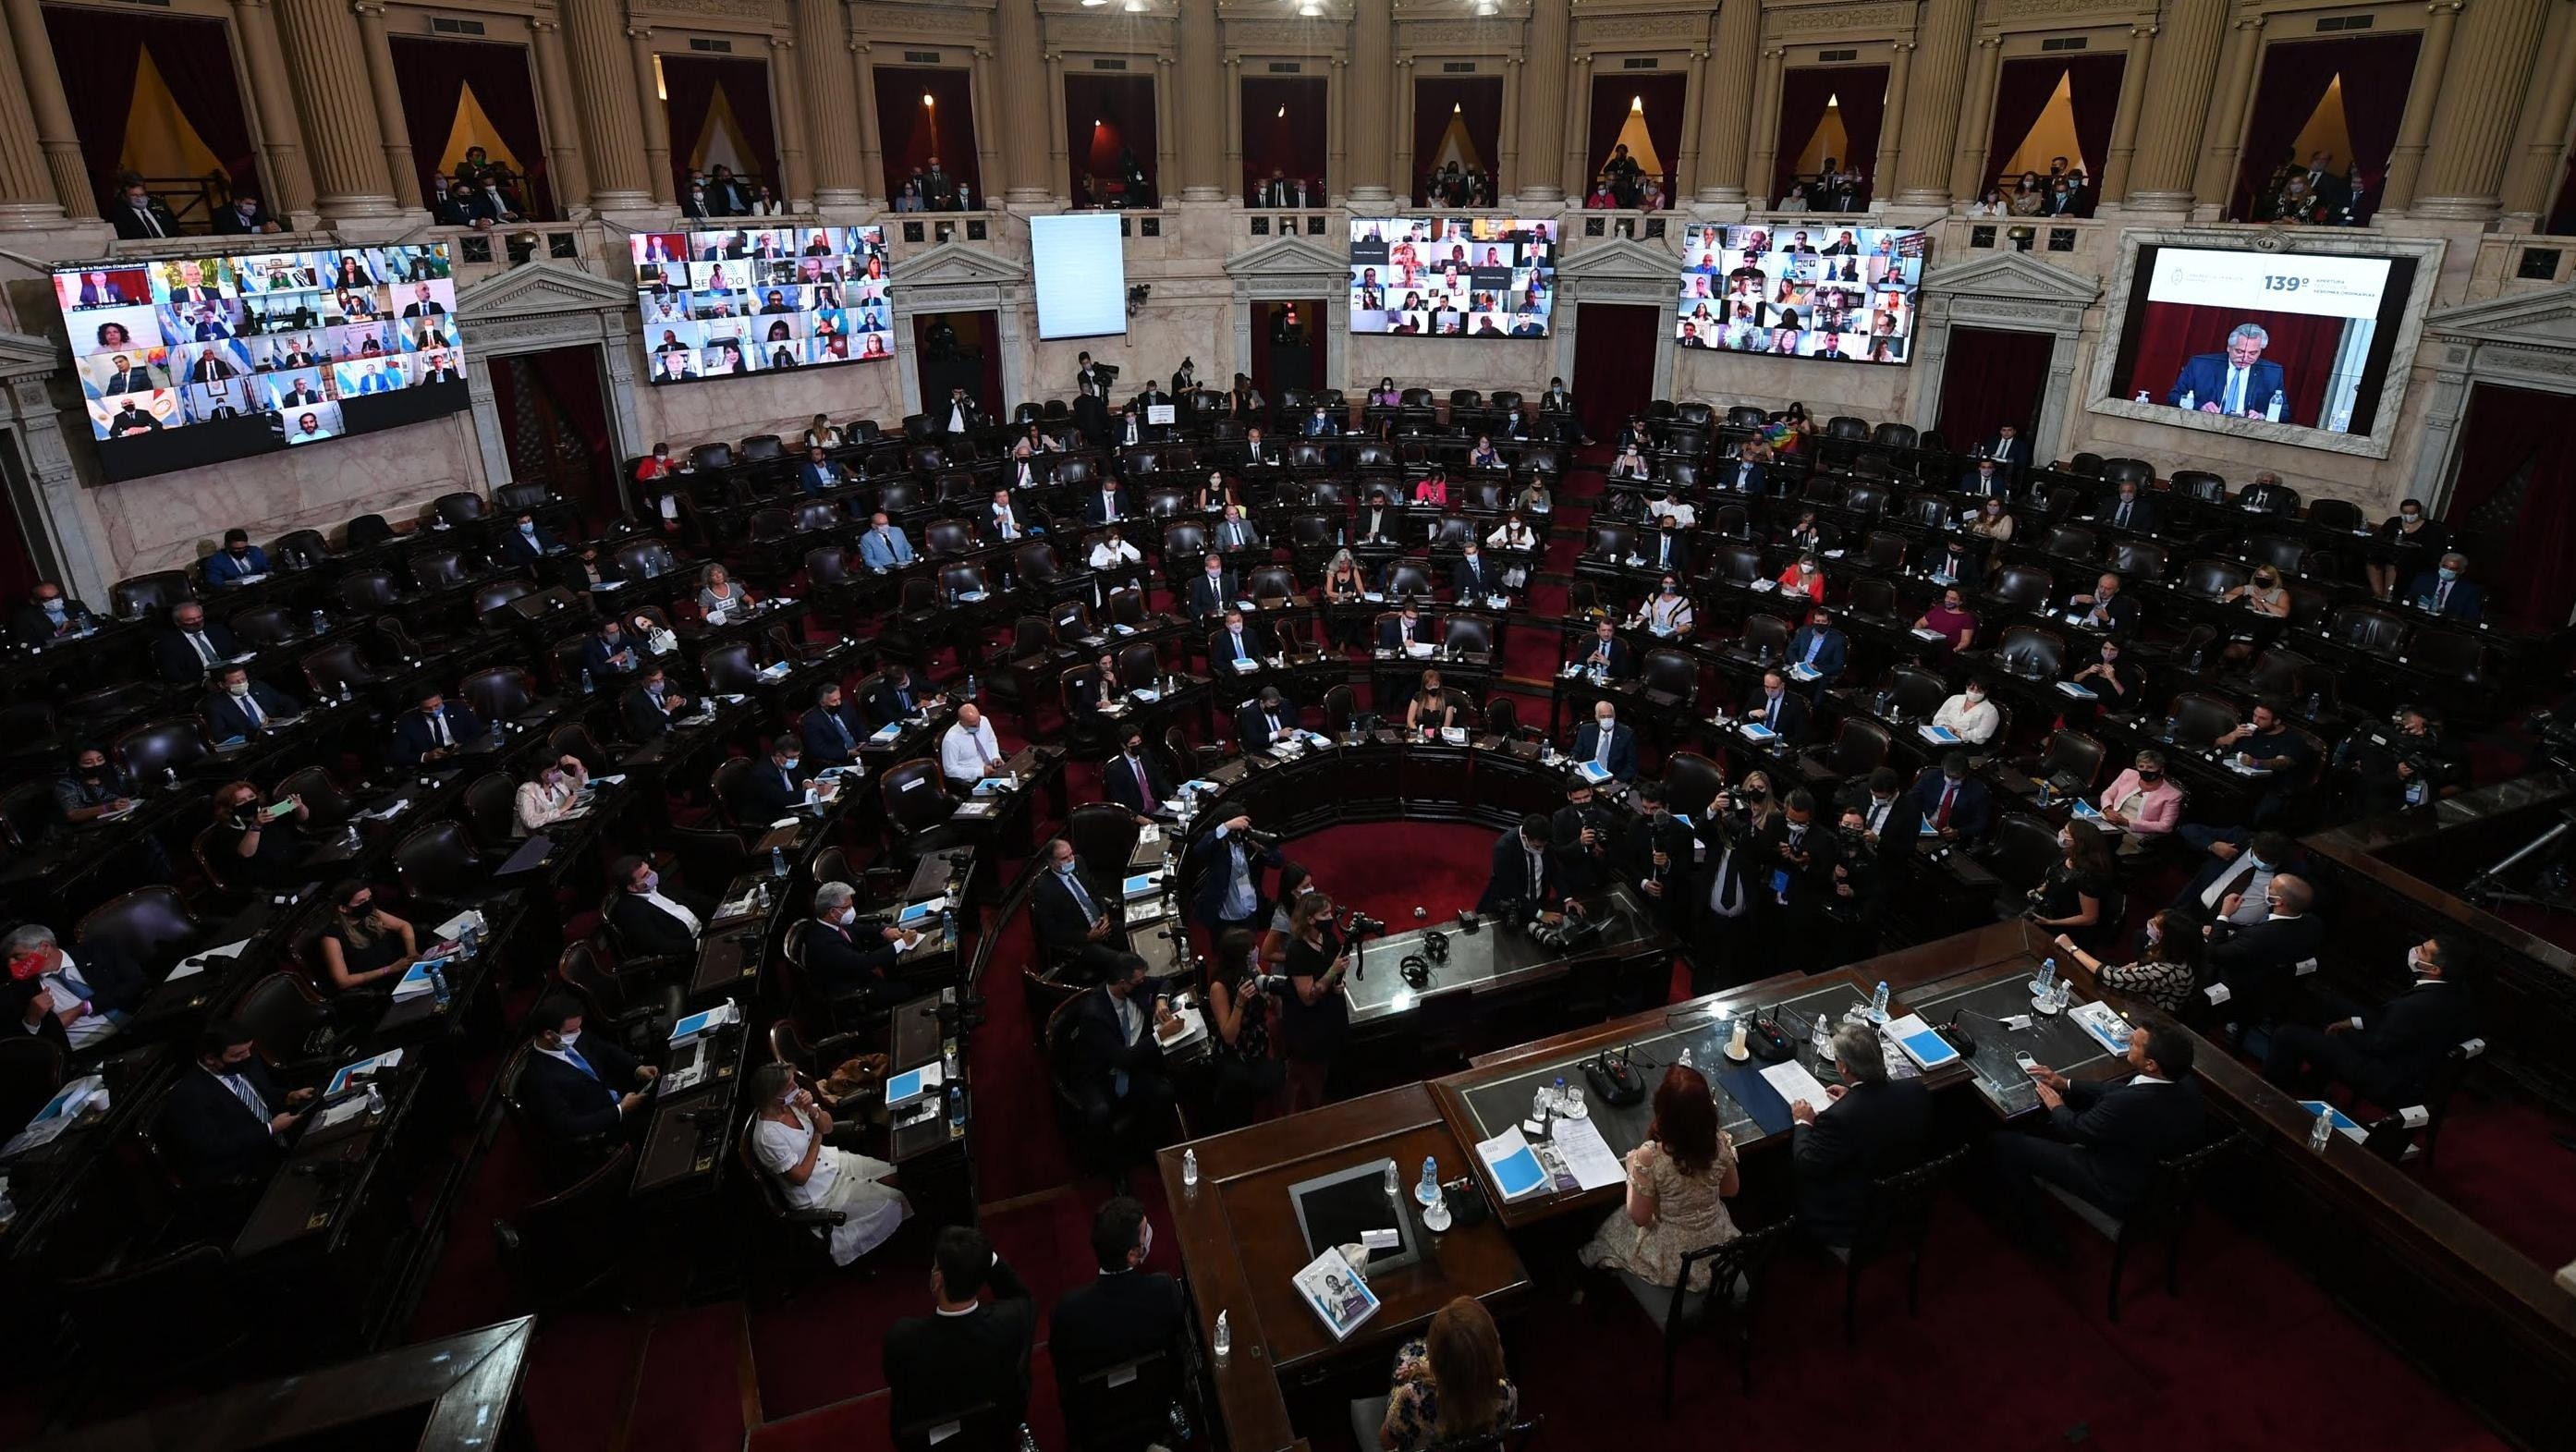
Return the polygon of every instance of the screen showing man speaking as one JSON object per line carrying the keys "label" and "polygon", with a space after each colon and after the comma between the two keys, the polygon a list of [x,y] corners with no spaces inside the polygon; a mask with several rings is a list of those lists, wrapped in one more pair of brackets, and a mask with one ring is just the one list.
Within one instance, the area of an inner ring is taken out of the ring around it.
{"label": "screen showing man speaking", "polygon": [[2369,433],[2374,422],[2399,308],[2411,287],[2413,262],[2407,259],[2304,253],[2278,253],[2142,246],[2119,359],[2112,373],[2114,397],[2175,410],[2175,421],[2224,426],[2250,421],[2341,433]]}

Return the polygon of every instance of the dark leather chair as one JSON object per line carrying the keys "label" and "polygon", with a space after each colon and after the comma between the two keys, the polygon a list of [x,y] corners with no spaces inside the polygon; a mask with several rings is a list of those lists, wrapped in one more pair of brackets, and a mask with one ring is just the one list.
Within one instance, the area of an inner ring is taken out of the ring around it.
{"label": "dark leather chair", "polygon": [[263,605],[234,613],[226,622],[246,647],[265,649],[286,643],[301,633],[294,613],[281,606]]}
{"label": "dark leather chair", "polygon": [[2371,606],[2347,606],[2335,612],[2328,625],[2330,636],[2360,653],[2395,658],[2405,650],[2411,627],[2403,616]]}
{"label": "dark leather chair", "polygon": [[886,819],[902,850],[914,856],[956,843],[957,835],[950,822],[956,808],[936,758],[923,757],[898,763],[885,770],[878,783]]}
{"label": "dark leather chair", "polygon": [[290,531],[276,539],[267,549],[273,569],[281,571],[301,570],[315,567],[328,562],[331,551],[327,540],[320,531],[307,528]]}
{"label": "dark leather chair", "polygon": [[132,889],[82,914],[73,940],[80,945],[95,941],[110,943],[155,982],[199,943],[204,932],[176,889],[156,883]]}
{"label": "dark leather chair", "polygon": [[546,707],[538,700],[533,682],[525,671],[515,666],[497,666],[469,673],[460,681],[458,693],[486,722],[503,723],[546,714]]}
{"label": "dark leather chair", "polygon": [[476,846],[485,854],[507,853],[511,849],[515,834],[515,804],[516,786],[506,773],[490,772],[478,778],[467,786],[461,798],[462,814]]}
{"label": "dark leather chair", "polygon": [[1066,837],[1097,882],[1123,881],[1131,854],[1141,830],[1124,808],[1108,802],[1088,802],[1074,807],[1066,829]]}
{"label": "dark leather chair", "polygon": [[1891,700],[1891,707],[1902,719],[1929,721],[1949,695],[1949,686],[1940,673],[1907,663],[1893,667],[1889,673],[1887,687]]}
{"label": "dark leather chair", "polygon": [[1863,1223],[1852,1247],[1835,1251],[1846,1268],[1844,1320],[1847,1345],[1856,1342],[1858,1296],[1861,1277],[1867,1266],[1886,1256],[1902,1251],[1908,1262],[1908,1314],[1919,1314],[1920,1273],[1923,1251],[1928,1238],[1934,1203],[1943,1178],[1967,1158],[1968,1147],[1962,1146],[1919,1166],[1875,1181],[1864,1210]]}
{"label": "dark leather chair", "polygon": [[1487,619],[1467,616],[1451,616],[1441,622],[1441,641],[1446,650],[1468,655],[1491,655],[1494,650],[1493,622]]}
{"label": "dark leather chair", "polygon": [[368,1025],[335,1023],[329,1006],[307,982],[295,973],[279,969],[254,982],[231,1008],[228,1016],[251,1031],[258,1051],[282,1085],[309,1083],[330,1069],[365,1037]]}
{"label": "dark leather chair", "polygon": [[1665,710],[1689,710],[1696,705],[1700,687],[1700,669],[1698,660],[1687,652],[1670,647],[1658,646],[1646,652],[1640,664],[1640,683],[1648,702]]}
{"label": "dark leather chair", "polygon": [[343,538],[348,549],[354,551],[371,548],[395,538],[396,532],[382,514],[368,513],[353,517],[343,528]]}
{"label": "dark leather chair", "polygon": [[492,896],[490,871],[462,825],[452,820],[428,823],[406,835],[392,853],[397,876],[406,897],[434,911],[445,913],[472,907]]}
{"label": "dark leather chair", "polygon": [[1158,1350],[1144,1356],[1058,1381],[1058,1397],[1070,1445],[1079,1452],[1111,1452],[1142,1448],[1170,1437],[1171,1410],[1185,1391],[1183,1374],[1169,1350]]}
{"label": "dark leather chair", "polygon": [[1719,545],[1709,554],[1705,572],[1715,579],[1726,582],[1745,583],[1771,578],[1770,572],[1766,570],[1759,550],[1748,543],[1727,542]]}
{"label": "dark leather chair", "polygon": [[2079,792],[2089,793],[2101,784],[2108,753],[2103,742],[2085,733],[2061,728],[2052,734],[2044,751],[2034,764],[2030,774],[2043,781],[2056,782],[2071,781]]}
{"label": "dark leather chair", "polygon": [[569,1185],[491,1224],[500,1261],[532,1307],[544,1313],[577,1305],[622,1276],[634,1222],[626,1210],[628,1188],[633,1176],[634,1148],[621,1144],[605,1161]]}
{"label": "dark leather chair", "polygon": [[110,587],[111,612],[118,617],[127,619],[163,614],[177,605],[197,598],[185,572],[177,570],[162,570],[119,580]]}
{"label": "dark leather chair", "polygon": [[1788,621],[1776,615],[1759,613],[1746,616],[1738,639],[1728,651],[1749,660],[1766,660],[1776,662],[1784,660],[1793,631]]}
{"label": "dark leather chair", "polygon": [[432,592],[461,585],[481,572],[481,561],[470,559],[464,551],[452,548],[438,548],[424,551],[411,557],[409,567],[413,583],[422,592]]}
{"label": "dark leather chair", "polygon": [[2168,706],[2167,725],[2176,740],[2195,746],[2206,746],[2218,736],[2234,729],[2242,720],[2236,704],[2223,698],[2199,692],[2187,691],[2175,696]]}
{"label": "dark leather chair", "polygon": [[2058,597],[2053,578],[2046,570],[2031,566],[2007,565],[1998,574],[1985,599],[1995,604],[2018,609],[2044,611],[2057,602]]}
{"label": "dark leather chair", "polygon": [[363,614],[371,614],[399,610],[410,604],[410,594],[398,585],[392,572],[382,569],[355,570],[342,577],[338,585],[338,595],[345,608]]}
{"label": "dark leather chair", "polygon": [[1852,781],[1864,778],[1888,761],[1892,745],[1889,733],[1880,723],[1862,716],[1848,716],[1843,719],[1831,744],[1808,748],[1799,759],[1801,773],[1812,782]]}
{"label": "dark leather chair", "polygon": [[2006,630],[1993,650],[1992,659],[1998,667],[2012,674],[2034,680],[2054,680],[2064,664],[2064,640],[2056,632],[2036,626],[2016,625]]}
{"label": "dark leather chair", "polygon": [[185,775],[210,757],[203,725],[193,717],[146,722],[118,734],[112,741],[109,751],[135,781],[142,783],[158,782],[169,770]]}
{"label": "dark leather chair", "polygon": [[2109,566],[2111,570],[2132,581],[2161,579],[2167,566],[2168,554],[2164,546],[2156,542],[2121,538],[2113,541],[2110,549]]}

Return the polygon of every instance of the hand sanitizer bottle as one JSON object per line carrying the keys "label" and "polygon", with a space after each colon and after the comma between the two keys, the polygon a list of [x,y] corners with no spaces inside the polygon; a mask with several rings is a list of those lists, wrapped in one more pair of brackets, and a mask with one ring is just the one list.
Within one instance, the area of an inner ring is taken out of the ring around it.
{"label": "hand sanitizer bottle", "polygon": [[1182,1170],[1182,1182],[1185,1190],[1194,1191],[1199,1182],[1199,1167],[1194,1148],[1185,1148]]}
{"label": "hand sanitizer bottle", "polygon": [[1221,1310],[1216,1322],[1212,1340],[1212,1353],[1217,1361],[1224,1362],[1230,1358],[1231,1348],[1230,1317],[1227,1311]]}
{"label": "hand sanitizer bottle", "polygon": [[2312,1151],[2322,1153],[2329,1147],[2336,1133],[2334,1110],[2330,1104],[2321,1104],[2308,1136],[2308,1146]]}

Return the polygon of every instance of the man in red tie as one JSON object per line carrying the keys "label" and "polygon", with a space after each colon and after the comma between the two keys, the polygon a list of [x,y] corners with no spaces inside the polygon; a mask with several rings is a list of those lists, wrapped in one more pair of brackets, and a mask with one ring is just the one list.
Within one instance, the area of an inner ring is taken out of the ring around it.
{"label": "man in red tie", "polygon": [[1925,771],[1913,790],[1923,817],[1944,841],[1975,841],[1983,836],[1993,819],[1992,799],[1984,785],[1970,776],[1966,753],[1953,752],[1946,755],[1937,769]]}

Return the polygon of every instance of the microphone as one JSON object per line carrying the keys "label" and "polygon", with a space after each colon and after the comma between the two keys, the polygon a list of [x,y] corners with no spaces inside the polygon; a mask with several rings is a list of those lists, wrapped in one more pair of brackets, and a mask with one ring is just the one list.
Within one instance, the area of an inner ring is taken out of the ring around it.
{"label": "microphone", "polygon": [[1963,1057],[1974,1058],[1978,1051],[1977,1040],[1958,1022],[1969,1010],[1963,1008],[1954,1012],[1947,1023],[1942,1026],[1940,1032]]}

